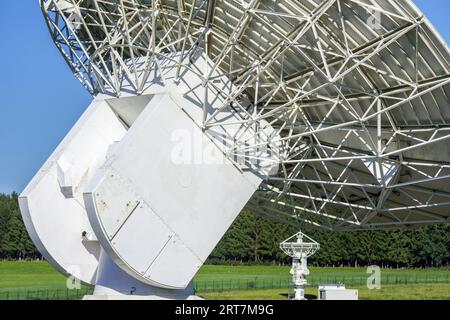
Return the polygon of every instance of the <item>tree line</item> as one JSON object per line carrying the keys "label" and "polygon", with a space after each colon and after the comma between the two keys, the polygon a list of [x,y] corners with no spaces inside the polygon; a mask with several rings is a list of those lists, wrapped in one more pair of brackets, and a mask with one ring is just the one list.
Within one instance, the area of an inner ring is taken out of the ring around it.
{"label": "tree line", "polygon": [[[310,264],[318,266],[361,266],[376,265],[395,268],[404,267],[432,267],[447,266],[450,261],[450,222],[438,225],[421,226],[411,229],[341,232],[330,232],[309,228],[301,231],[320,243],[320,250],[308,260]],[[267,263],[280,264],[289,263],[290,259],[279,249],[279,243],[298,232],[298,228],[258,216],[245,209],[239,216],[210,256],[210,263]]]}
{"label": "tree line", "polygon": [[[309,260],[310,264],[320,266],[365,266],[374,264],[384,267],[436,267],[449,265],[450,259],[450,223],[418,227],[413,229],[382,231],[338,232],[329,232],[313,229],[301,230],[321,244],[320,250]],[[287,264],[291,261],[279,248],[280,242],[299,231],[296,227],[273,221],[254,214],[248,210],[244,210],[239,216],[211,254],[207,262],[217,264],[241,264],[245,263],[258,264]],[[0,194],[0,259],[38,259],[42,257],[32,243],[24,226],[18,206],[18,195],[14,193],[10,195]]]}
{"label": "tree line", "polygon": [[18,195],[14,193],[10,195],[0,194],[0,259],[13,259],[17,260],[26,259],[35,259],[42,257],[35,247],[28,234],[23,223],[18,204]]}

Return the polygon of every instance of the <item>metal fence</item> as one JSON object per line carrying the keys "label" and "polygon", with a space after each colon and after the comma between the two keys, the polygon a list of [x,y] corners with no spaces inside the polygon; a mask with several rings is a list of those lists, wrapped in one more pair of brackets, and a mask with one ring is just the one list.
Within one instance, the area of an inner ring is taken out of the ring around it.
{"label": "metal fence", "polygon": [[[216,292],[227,291],[277,289],[288,288],[292,288],[292,281],[290,277],[281,277],[279,278],[265,278],[243,279],[211,280],[201,280],[195,282],[195,288],[196,292]],[[422,274],[422,273],[402,275],[388,274],[381,276],[381,285],[388,285],[426,284],[443,283],[450,283],[450,272],[445,274]],[[320,276],[311,276],[307,278],[308,286],[316,287],[320,284],[341,283],[351,286],[363,286],[367,285],[368,275],[322,275]]]}
{"label": "metal fence", "polygon": [[[292,287],[292,281],[290,277],[254,277],[256,278],[238,279],[210,280],[199,280],[195,281],[195,292],[200,293],[204,292],[243,291],[273,289],[288,289]],[[90,295],[93,291],[93,287],[85,287],[78,290],[72,290],[59,288],[7,291],[0,291],[0,300],[77,300],[82,299],[84,295]],[[430,274],[418,272],[418,273],[400,275],[390,274],[381,275],[381,285],[433,284],[440,283],[450,283],[450,272],[437,274]],[[320,284],[331,283],[343,283],[349,286],[359,287],[367,284],[368,275],[317,275],[308,277],[308,285],[314,287]]]}
{"label": "metal fence", "polygon": [[10,291],[0,292],[0,300],[82,300],[83,296],[92,294],[94,288],[85,288],[83,289],[76,289],[72,290],[66,289],[46,289],[26,290]]}

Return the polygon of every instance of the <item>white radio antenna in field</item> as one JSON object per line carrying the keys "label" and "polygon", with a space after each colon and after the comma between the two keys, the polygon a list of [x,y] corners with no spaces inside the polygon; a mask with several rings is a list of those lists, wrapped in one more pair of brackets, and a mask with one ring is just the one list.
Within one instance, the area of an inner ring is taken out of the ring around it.
{"label": "white radio antenna in field", "polygon": [[210,253],[243,208],[290,223],[294,221],[331,231],[399,227],[448,221],[450,209],[450,49],[422,13],[408,0],[294,0],[192,0],[101,0],[39,0],[53,41],[75,75],[95,99],[20,196],[20,207],[28,231],[40,251],[57,269],[66,274],[76,266],[81,281],[95,286],[95,297],[138,296],[168,298],[187,298],[193,295],[191,281]]}
{"label": "white radio antenna in field", "polygon": [[307,258],[313,255],[316,251],[320,249],[320,244],[308,236],[301,232],[300,232],[290,237],[281,243],[280,246],[281,250],[288,256],[292,257],[292,267],[290,272],[293,278],[294,290],[294,295],[291,300],[306,300],[305,297],[304,290],[307,283],[306,276],[308,276],[310,272],[307,266]]}

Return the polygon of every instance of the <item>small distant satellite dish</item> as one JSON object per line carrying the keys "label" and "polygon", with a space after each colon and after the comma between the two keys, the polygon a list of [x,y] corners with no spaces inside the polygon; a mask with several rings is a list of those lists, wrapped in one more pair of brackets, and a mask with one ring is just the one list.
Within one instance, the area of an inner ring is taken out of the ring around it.
{"label": "small distant satellite dish", "polygon": [[306,276],[310,274],[307,264],[307,258],[313,255],[316,251],[320,249],[320,244],[300,231],[296,234],[287,239],[280,244],[280,248],[284,253],[292,258],[292,267],[290,272],[292,276],[294,289],[294,295],[290,298],[293,300],[306,300],[304,292],[307,283]]}
{"label": "small distant satellite dish", "polygon": [[298,259],[307,258],[313,255],[316,251],[320,249],[320,244],[305,234],[300,231],[296,234],[285,240],[280,244],[280,249],[287,255],[293,258]]}
{"label": "small distant satellite dish", "polygon": [[331,231],[399,227],[448,221],[450,205],[450,131],[450,50],[433,27],[410,0],[383,1],[379,0],[344,1],[330,0],[230,1],[216,0],[194,1],[90,1],[40,0],[42,11],[54,42],[76,77],[95,99],[21,195],[20,206],[29,233],[43,255],[62,272],[68,274],[77,269],[83,282],[96,285],[95,296],[114,295],[189,298],[192,294],[192,278],[242,209],[246,207],[260,214],[289,223],[312,226]]}

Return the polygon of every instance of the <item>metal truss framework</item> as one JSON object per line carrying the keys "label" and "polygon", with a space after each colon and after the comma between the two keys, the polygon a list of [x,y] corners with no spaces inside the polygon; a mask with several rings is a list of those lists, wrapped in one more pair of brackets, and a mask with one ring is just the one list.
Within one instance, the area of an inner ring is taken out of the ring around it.
{"label": "metal truss framework", "polygon": [[[119,97],[124,92],[139,95],[145,93],[150,75],[156,73],[164,83],[166,70],[175,67],[177,76],[186,68],[190,68],[189,59],[199,52],[205,53],[213,63],[200,72],[207,94],[218,96],[222,103],[212,114],[204,109],[203,128],[227,125],[217,119],[216,115],[230,106],[239,114],[238,124],[254,128],[255,136],[244,141],[236,137],[237,142],[229,151],[230,157],[246,156],[256,149],[272,147],[279,164],[279,173],[268,177],[247,206],[262,214],[288,222],[294,220],[330,230],[348,230],[368,228],[384,228],[447,221],[450,214],[450,51],[430,24],[409,0],[135,0],[41,0],[41,6],[53,39],[75,75],[92,95],[103,93]],[[218,69],[233,81],[234,89],[229,95],[216,88],[214,75]],[[269,137],[263,132],[267,124],[276,129]]]}

